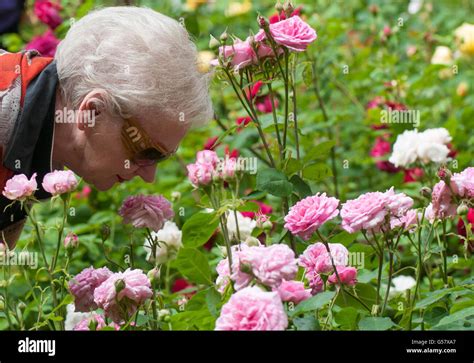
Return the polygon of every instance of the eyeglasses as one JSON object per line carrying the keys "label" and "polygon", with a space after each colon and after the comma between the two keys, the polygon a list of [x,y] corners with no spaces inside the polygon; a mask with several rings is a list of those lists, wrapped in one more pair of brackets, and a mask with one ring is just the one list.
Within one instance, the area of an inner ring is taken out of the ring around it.
{"label": "eyeglasses", "polygon": [[123,143],[131,157],[131,161],[137,165],[145,167],[153,165],[167,159],[176,153],[176,149],[171,152],[167,152],[165,148],[160,144],[151,140],[144,130],[139,126],[137,122],[132,119],[126,119],[122,128],[121,137]]}

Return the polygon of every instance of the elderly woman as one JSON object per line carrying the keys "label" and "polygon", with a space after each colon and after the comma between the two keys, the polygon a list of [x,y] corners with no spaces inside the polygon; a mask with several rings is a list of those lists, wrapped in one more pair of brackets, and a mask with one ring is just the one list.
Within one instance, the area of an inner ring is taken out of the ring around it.
{"label": "elderly woman", "polygon": [[[35,172],[39,181],[50,171],[67,167],[100,190],[107,190],[114,185],[139,176],[146,182],[154,182],[156,164],[172,155],[191,126],[202,125],[212,117],[212,107],[208,92],[208,75],[198,72],[196,49],[184,27],[175,20],[149,9],[132,7],[109,7],[89,14],[73,24],[66,37],[59,45],[54,59],[41,57],[35,50],[12,55],[3,51],[0,55],[0,143],[2,162],[0,169],[0,187],[2,191],[7,180],[17,173],[31,177]],[[0,202],[2,239],[12,246],[20,236],[26,215],[18,202],[4,209],[11,201],[2,196]],[[37,198],[44,199],[51,196],[38,184]]]}

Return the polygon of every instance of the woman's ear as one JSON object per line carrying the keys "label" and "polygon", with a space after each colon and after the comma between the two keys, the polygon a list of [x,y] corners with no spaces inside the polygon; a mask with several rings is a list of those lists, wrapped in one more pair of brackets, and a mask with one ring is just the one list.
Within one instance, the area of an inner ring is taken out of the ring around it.
{"label": "woman's ear", "polygon": [[95,127],[95,118],[103,112],[105,111],[104,109],[106,102],[107,92],[102,89],[94,89],[85,96],[80,105],[77,114],[76,120],[78,127],[81,131],[84,131],[86,127]]}

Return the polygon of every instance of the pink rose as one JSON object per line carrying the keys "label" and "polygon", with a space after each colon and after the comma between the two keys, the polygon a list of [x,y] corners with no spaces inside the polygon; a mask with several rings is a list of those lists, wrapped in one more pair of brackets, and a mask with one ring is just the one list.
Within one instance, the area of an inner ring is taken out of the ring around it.
{"label": "pink rose", "polygon": [[223,307],[220,315],[216,322],[215,330],[219,330],[248,331],[252,330],[257,331],[283,330],[288,327],[288,320],[281,300],[277,292],[266,292],[257,287],[248,287],[233,294],[229,300]]}
{"label": "pink rose", "polygon": [[188,173],[188,178],[192,184],[196,187],[210,184],[212,182],[215,172],[215,168],[209,163],[193,163],[186,166]]}
{"label": "pink rose", "polygon": [[235,158],[232,158],[226,157],[223,161],[219,163],[218,168],[218,176],[224,180],[229,180],[234,178],[236,173],[237,168],[238,166]]}
{"label": "pink rose", "polygon": [[315,269],[310,269],[305,271],[305,276],[308,281],[311,288],[311,294],[314,295],[318,294],[319,292],[323,291],[324,287],[324,282],[320,275],[320,274],[317,273]]}
{"label": "pink rose", "polygon": [[392,217],[390,221],[391,228],[393,229],[397,227],[402,227],[405,231],[409,231],[414,229],[418,223],[418,213],[416,210],[412,209],[408,210],[405,214],[400,217]]}
{"label": "pink rose", "polygon": [[11,200],[24,200],[29,197],[32,196],[37,189],[36,174],[34,173],[29,180],[26,175],[22,174],[14,176],[6,182],[4,189],[2,193],[5,197]]}
{"label": "pink rose", "polygon": [[156,232],[163,228],[165,222],[173,218],[174,214],[171,204],[167,199],[160,195],[158,196],[152,196],[139,195],[135,196],[131,196],[125,199],[118,213],[123,217],[123,222],[126,224],[131,223],[136,228],[149,228]]}
{"label": "pink rose", "polygon": [[461,197],[474,198],[474,167],[468,167],[460,173],[454,173],[451,178],[451,183],[456,193]]}
{"label": "pink rose", "polygon": [[226,288],[230,281],[230,272],[228,260],[227,258],[221,260],[218,264],[216,268],[216,271],[218,274],[216,281],[217,290],[222,294],[223,294]]}
{"label": "pink rose", "polygon": [[309,270],[314,270],[319,274],[324,273],[328,273],[333,270],[331,258],[332,257],[335,266],[346,266],[348,262],[348,257],[349,253],[346,247],[338,243],[328,243],[331,256],[330,256],[324,244],[320,242],[318,242],[307,247],[303,253],[299,258],[299,265]]}
{"label": "pink rose", "polygon": [[36,0],[34,4],[34,13],[42,22],[46,24],[53,29],[60,25],[63,21],[58,11],[61,10],[61,5],[55,2],[48,0]]}
{"label": "pink rose", "polygon": [[127,321],[136,311],[139,306],[152,296],[151,284],[146,275],[139,269],[130,270],[130,268],[122,273],[116,273],[112,275],[98,287],[94,290],[94,301],[98,306],[104,310],[106,316],[111,318],[114,322],[119,323],[124,320]]}
{"label": "pink rose", "polygon": [[[293,16],[288,19],[269,25],[270,32],[275,42],[291,50],[299,52],[306,50],[309,44],[316,40],[317,36],[316,31],[298,16]],[[263,29],[254,37],[256,41],[260,42],[267,38]]]}
{"label": "pink rose", "polygon": [[[230,276],[231,279],[234,283],[234,290],[240,290],[244,288],[249,285],[253,278],[253,276],[246,272],[242,271],[240,257],[242,253],[248,255],[247,249],[253,248],[243,244],[232,246],[232,272]],[[227,261],[227,257],[225,260]]]}
{"label": "pink rose", "polygon": [[75,298],[75,305],[76,311],[86,312],[97,309],[97,306],[94,302],[94,291],[99,285],[110,277],[112,273],[107,267],[96,269],[92,267],[85,269],[71,280],[69,282],[69,288],[72,294]]}
{"label": "pink rose", "polygon": [[42,184],[44,190],[50,193],[55,196],[60,194],[67,193],[72,191],[76,188],[78,183],[76,178],[73,172],[69,170],[56,170],[49,173],[44,176]]}
{"label": "pink rose", "polygon": [[[401,217],[413,204],[413,200],[402,193],[395,193],[393,187],[384,193],[378,192],[371,192],[363,194],[356,199],[350,200],[343,204],[341,211],[342,223],[342,228],[351,234],[360,230],[370,230],[376,232],[383,226],[387,215],[394,217]],[[385,227],[390,229],[390,226]]]}
{"label": "pink rose", "polygon": [[296,304],[300,303],[300,302],[309,298],[312,296],[311,289],[305,289],[303,282],[297,281],[286,281],[284,280],[276,290],[278,293],[282,301],[290,301]]}
{"label": "pink rose", "polygon": [[214,168],[218,165],[219,161],[220,161],[218,156],[217,153],[211,150],[202,150],[197,152],[196,157],[196,163],[205,164],[211,164]]}
{"label": "pink rose", "polygon": [[[352,286],[356,284],[357,282],[357,269],[353,267],[351,267],[337,266],[336,269],[342,284]],[[334,273],[328,277],[328,283],[333,284],[338,284],[339,282],[335,273]]]}
{"label": "pink rose", "polygon": [[308,240],[311,236],[321,225],[337,216],[339,212],[337,208],[339,204],[339,200],[332,197],[327,197],[325,193],[319,195],[319,193],[314,196],[311,196],[301,200],[294,205],[284,219],[286,223],[284,226],[286,228],[292,233],[299,236],[304,240]]}
{"label": "pink rose", "polygon": [[25,47],[26,50],[37,50],[42,56],[47,57],[54,57],[56,49],[60,41],[49,28],[43,35],[33,37],[32,39]]}
{"label": "pink rose", "polygon": [[[254,44],[257,48],[257,52],[256,54],[250,43],[251,38],[250,37],[243,41],[237,38],[232,45],[226,45],[219,48],[219,54],[224,62],[230,60],[231,63],[235,70],[239,70],[253,64],[257,64],[259,58],[262,58],[273,55],[272,49],[268,46],[264,44]],[[218,62],[215,61],[210,63],[217,66]]]}
{"label": "pink rose", "polygon": [[99,330],[105,327],[106,325],[104,320],[102,316],[96,313],[92,313],[92,315],[83,319],[78,323],[74,326],[73,330],[76,331],[89,331],[90,329],[91,322],[94,321],[95,326],[95,330]]}
{"label": "pink rose", "polygon": [[457,207],[453,202],[452,198],[453,198],[451,191],[444,181],[440,181],[433,187],[432,196],[432,211],[434,218],[439,218],[443,219],[455,216]]}
{"label": "pink rose", "polygon": [[244,249],[239,253],[240,264],[245,264],[250,266],[253,276],[261,283],[270,287],[277,287],[284,280],[292,280],[296,275],[298,267],[294,253],[286,244],[275,244],[268,247],[262,246],[256,246]]}

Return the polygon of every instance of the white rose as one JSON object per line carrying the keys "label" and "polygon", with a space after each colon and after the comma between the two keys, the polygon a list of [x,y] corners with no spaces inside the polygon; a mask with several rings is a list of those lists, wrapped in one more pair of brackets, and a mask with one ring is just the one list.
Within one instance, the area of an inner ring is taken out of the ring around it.
{"label": "white rose", "polygon": [[147,238],[145,241],[144,247],[147,252],[147,256],[146,259],[151,262],[155,261],[156,263],[161,264],[166,262],[175,258],[179,249],[183,246],[182,243],[182,232],[177,226],[174,222],[167,221],[162,229],[157,232],[152,232],[151,234],[155,241],[157,241],[156,250],[156,261],[154,260],[150,241]]}
{"label": "white rose", "polygon": [[441,163],[448,161],[448,155],[450,151],[446,145],[435,143],[420,143],[417,149],[417,153],[420,160],[425,164],[430,162]]}
{"label": "white rose", "polygon": [[447,144],[453,139],[450,135],[448,130],[444,128],[435,128],[431,129],[428,129],[423,132],[419,134],[424,142],[438,143],[443,144]]}
{"label": "white rose", "polygon": [[453,61],[453,56],[450,48],[449,48],[445,46],[437,46],[431,60],[431,64],[450,65]]}
{"label": "white rose", "polygon": [[408,11],[410,14],[414,14],[418,13],[421,8],[423,4],[423,0],[410,0],[410,2],[408,6]]}
{"label": "white rose", "polygon": [[68,304],[67,307],[67,312],[65,322],[65,330],[67,330],[72,331],[76,325],[84,319],[92,316],[92,313],[76,312],[75,313],[75,308],[74,304]]}
{"label": "white rose", "polygon": [[396,292],[403,292],[410,289],[416,285],[416,281],[413,277],[404,275],[400,275],[395,277],[392,279],[393,286],[394,284],[393,291]]}
{"label": "white rose", "polygon": [[393,150],[392,154],[388,160],[397,167],[401,166],[405,167],[414,162],[417,158],[417,154],[416,150],[418,141],[419,139],[417,130],[405,130],[402,134],[398,135],[397,139],[393,146]]}
{"label": "white rose", "polygon": [[[239,212],[237,210],[237,221],[239,229],[240,236],[240,240],[244,240],[251,235],[252,231],[256,226],[256,221],[250,218],[244,216]],[[238,239],[236,221],[234,211],[228,211],[227,222],[227,228],[230,238]]]}

